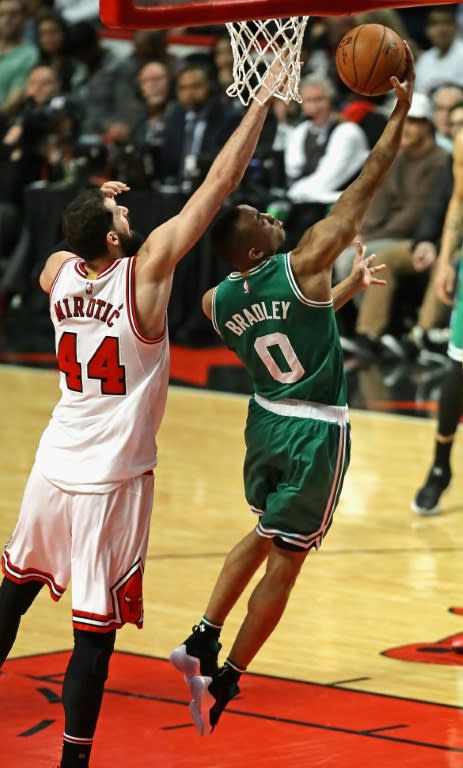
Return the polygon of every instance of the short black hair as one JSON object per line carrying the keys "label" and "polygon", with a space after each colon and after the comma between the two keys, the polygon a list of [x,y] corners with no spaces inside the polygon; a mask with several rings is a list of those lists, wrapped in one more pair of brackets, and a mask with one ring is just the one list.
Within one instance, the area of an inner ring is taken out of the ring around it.
{"label": "short black hair", "polygon": [[240,214],[240,209],[237,205],[223,209],[217,216],[213,222],[210,231],[211,246],[213,253],[229,264],[234,265],[237,260],[237,251],[241,243],[241,234],[238,227],[238,222]]}
{"label": "short black hair", "polygon": [[99,188],[81,192],[66,208],[63,215],[63,232],[70,249],[86,261],[96,258],[106,253],[107,249],[106,238],[107,234],[113,227],[113,212],[105,206],[105,197]]}

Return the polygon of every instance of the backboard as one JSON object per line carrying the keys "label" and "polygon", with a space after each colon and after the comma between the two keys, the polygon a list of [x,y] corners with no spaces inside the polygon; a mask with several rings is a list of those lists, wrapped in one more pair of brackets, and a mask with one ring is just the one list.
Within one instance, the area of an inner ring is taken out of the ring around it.
{"label": "backboard", "polygon": [[380,0],[100,0],[100,19],[109,28],[149,29],[207,25],[254,19],[266,19],[300,15],[305,16],[313,15],[322,16],[350,14],[393,7],[397,8],[444,4],[450,4],[448,0]]}

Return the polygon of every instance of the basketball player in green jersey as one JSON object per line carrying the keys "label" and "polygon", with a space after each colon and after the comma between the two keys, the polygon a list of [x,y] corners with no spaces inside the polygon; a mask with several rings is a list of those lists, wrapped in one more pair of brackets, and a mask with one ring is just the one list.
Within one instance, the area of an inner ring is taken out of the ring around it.
{"label": "basketball player in green jersey", "polygon": [[[414,81],[414,64],[407,45],[408,71],[405,82],[390,78],[398,100],[386,126],[357,179],[342,194],[327,217],[311,227],[291,253],[278,253],[286,237],[281,222],[244,204],[223,213],[211,231],[215,249],[235,270],[221,283],[203,296],[203,308],[227,346],[238,354],[251,377],[256,392],[250,400],[245,435],[244,485],[247,502],[258,517],[258,526],[233,548],[227,557],[201,621],[187,640],[170,654],[171,663],[184,674],[193,697],[190,708],[195,725],[202,735],[210,734],[227,703],[239,692],[238,680],[280,620],[303,563],[310,550],[319,548],[332,522],[349,459],[349,428],[342,354],[333,308],[349,298],[349,286],[343,286],[332,298],[332,268],[338,254],[352,242],[361,225],[370,200],[383,181],[399,149],[403,126],[411,103]],[[266,561],[265,573],[250,596],[247,613],[224,665],[218,669],[219,635],[223,622],[262,562]]]}
{"label": "basketball player in green jersey", "polygon": [[457,132],[454,136],[453,151],[453,172],[454,184],[445,219],[435,278],[435,287],[437,296],[443,303],[453,307],[450,326],[450,338],[447,352],[449,363],[442,382],[437,415],[437,428],[434,440],[433,462],[422,487],[417,492],[411,504],[412,509],[419,515],[428,516],[440,514],[440,497],[450,485],[452,474],[450,458],[463,408],[463,389],[462,374],[463,352],[463,251],[460,256],[457,276],[453,262],[454,255],[461,244],[463,229],[463,130],[459,121],[463,118],[463,107],[459,103],[450,113],[450,124],[455,126]]}

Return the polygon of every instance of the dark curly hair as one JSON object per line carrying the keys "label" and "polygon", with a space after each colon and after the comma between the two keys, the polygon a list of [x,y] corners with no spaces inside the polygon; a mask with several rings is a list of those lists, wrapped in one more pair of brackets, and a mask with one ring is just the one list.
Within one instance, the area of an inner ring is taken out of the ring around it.
{"label": "dark curly hair", "polygon": [[113,220],[113,212],[105,206],[105,197],[99,189],[82,191],[65,209],[63,217],[63,232],[66,240],[71,250],[85,260],[90,260],[105,254],[107,249],[106,240],[107,233],[114,227]]}

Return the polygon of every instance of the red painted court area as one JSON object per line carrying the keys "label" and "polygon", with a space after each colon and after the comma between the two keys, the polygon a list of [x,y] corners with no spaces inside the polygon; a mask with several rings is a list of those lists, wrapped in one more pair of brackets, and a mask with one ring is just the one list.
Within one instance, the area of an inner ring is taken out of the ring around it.
{"label": "red painted court area", "polygon": [[[233,768],[237,766],[301,768],[305,766],[329,768],[389,767],[452,768],[463,765],[463,740],[462,711],[458,708],[348,690],[257,675],[247,675],[243,681],[242,695],[230,704],[217,729],[210,737],[201,738],[190,722],[187,693],[180,676],[166,660],[116,652],[113,659],[93,752],[92,768],[144,767],[149,768]],[[14,768],[57,768],[63,723],[60,699],[62,679],[69,653],[63,652],[8,661],[0,677],[0,697],[3,703],[1,748],[2,764]]]}

